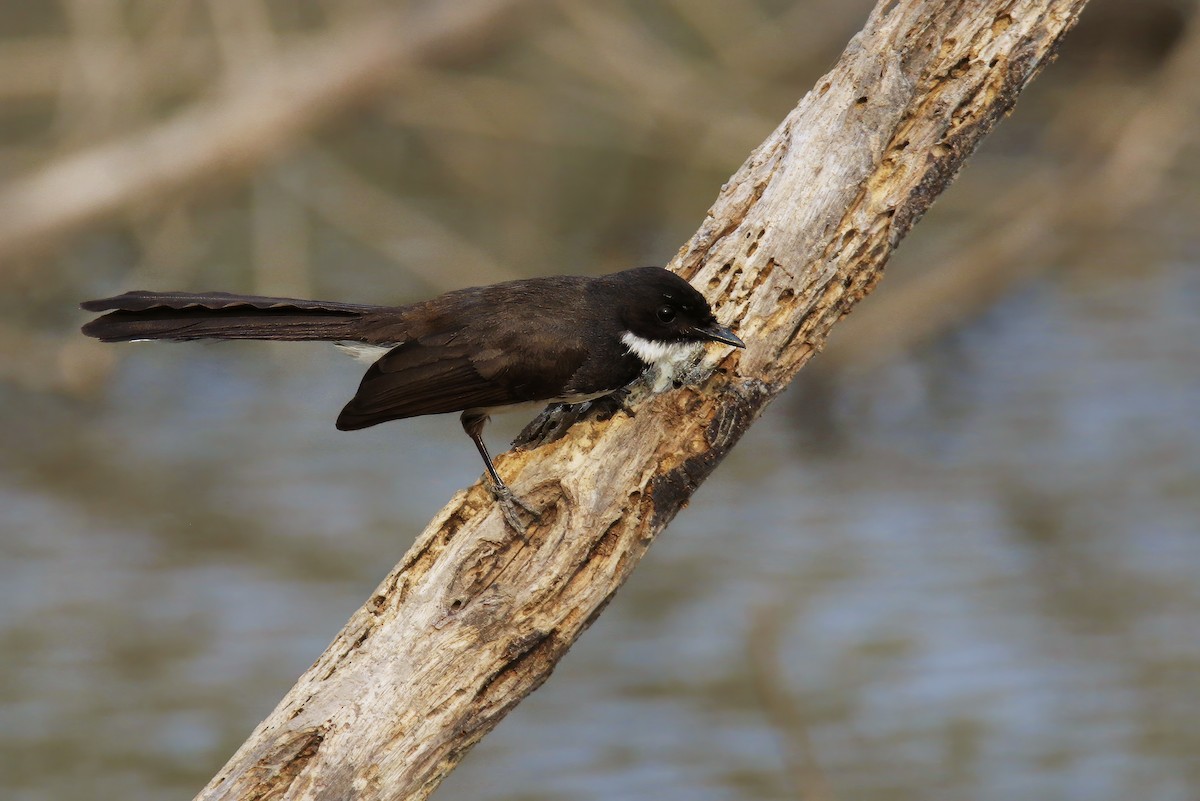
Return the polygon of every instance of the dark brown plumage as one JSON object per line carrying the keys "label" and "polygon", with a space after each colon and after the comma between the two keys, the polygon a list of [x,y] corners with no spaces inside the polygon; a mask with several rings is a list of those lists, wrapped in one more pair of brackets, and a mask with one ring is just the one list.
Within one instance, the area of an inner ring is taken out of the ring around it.
{"label": "dark brown plumage", "polygon": [[84,302],[80,307],[88,311],[110,313],[83,325],[83,333],[106,342],[132,341],[150,339],[192,340],[205,338],[279,340],[337,340],[344,336],[352,338],[368,313],[383,308],[363,305],[240,295],[225,293],[190,293],[133,291],[114,297]]}
{"label": "dark brown plumage", "polygon": [[213,293],[160,293],[139,291],[81,304],[84,310],[107,313],[83,326],[84,333],[104,341],[221,339],[324,340],[380,348],[353,398],[338,415],[337,428],[349,431],[412,416],[460,411],[464,428],[479,448],[498,492],[508,493],[485,449],[480,433],[490,411],[537,402],[575,402],[613,392],[630,383],[651,365],[665,367],[709,339],[741,347],[741,341],[716,321],[705,298],[684,280],[660,267],[644,267],[595,278],[568,276],[534,278],[453,291],[422,302],[396,307]]}

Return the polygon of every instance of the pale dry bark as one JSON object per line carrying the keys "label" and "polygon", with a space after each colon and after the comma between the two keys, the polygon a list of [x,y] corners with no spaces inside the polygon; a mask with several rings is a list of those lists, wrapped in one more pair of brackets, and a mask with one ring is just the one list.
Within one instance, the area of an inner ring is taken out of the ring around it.
{"label": "pale dry bark", "polygon": [[542,519],[521,538],[508,531],[482,482],[454,497],[334,641],[200,795],[199,799],[419,799],[427,796],[469,748],[547,677],[561,656],[603,608],[654,539],[770,401],[822,344],[831,326],[873,287],[890,253],[1051,54],[1087,0],[889,0],[880,3],[838,62],[726,184],[700,229],[671,264],[715,301],[722,322],[732,323],[749,345],[744,352],[714,348],[696,372],[702,382],[654,396],[636,395],[626,410],[605,421],[585,419],[555,442],[499,458],[498,467],[515,491],[542,509]]}
{"label": "pale dry bark", "polygon": [[[1195,13],[1156,74],[1137,88],[1142,101],[1132,110],[1121,104],[1096,103],[1093,97],[1064,103],[1056,115],[1085,121],[1082,127],[1093,132],[1092,141],[1054,167],[1022,178],[975,212],[994,223],[941,261],[862,309],[848,329],[839,333],[818,363],[822,373],[851,365],[864,370],[879,365],[968,321],[1019,285],[1064,264],[1063,252],[1082,249],[1093,254],[1113,245],[1109,235],[1162,195],[1162,186],[1192,137],[1200,105],[1200,13]],[[1072,262],[1087,263],[1076,255]]]}

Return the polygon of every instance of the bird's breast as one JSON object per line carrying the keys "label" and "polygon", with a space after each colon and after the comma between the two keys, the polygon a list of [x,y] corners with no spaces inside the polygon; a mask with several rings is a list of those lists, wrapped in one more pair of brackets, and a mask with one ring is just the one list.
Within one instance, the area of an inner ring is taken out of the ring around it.
{"label": "bird's breast", "polygon": [[703,342],[666,342],[647,339],[626,330],[622,337],[622,341],[631,353],[644,363],[653,372],[652,381],[653,392],[661,392],[676,378],[678,374],[692,362],[703,348]]}

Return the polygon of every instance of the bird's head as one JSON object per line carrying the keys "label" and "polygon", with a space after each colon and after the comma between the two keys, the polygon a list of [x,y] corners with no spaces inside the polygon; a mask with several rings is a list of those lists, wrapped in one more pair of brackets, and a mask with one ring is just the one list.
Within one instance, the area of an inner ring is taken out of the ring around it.
{"label": "bird's head", "polygon": [[681,277],[661,267],[641,267],[616,274],[623,323],[626,328],[626,344],[646,362],[656,361],[640,351],[696,345],[710,340],[741,348],[746,346],[729,328],[719,324],[704,296]]}

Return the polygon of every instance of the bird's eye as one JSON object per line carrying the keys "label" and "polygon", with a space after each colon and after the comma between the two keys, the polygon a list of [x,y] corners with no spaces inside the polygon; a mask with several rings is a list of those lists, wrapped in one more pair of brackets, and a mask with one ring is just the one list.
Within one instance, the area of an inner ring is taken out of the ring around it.
{"label": "bird's eye", "polygon": [[658,320],[663,323],[670,323],[674,321],[676,317],[676,311],[672,306],[664,305],[657,308],[656,315]]}

